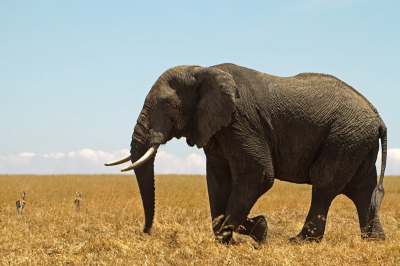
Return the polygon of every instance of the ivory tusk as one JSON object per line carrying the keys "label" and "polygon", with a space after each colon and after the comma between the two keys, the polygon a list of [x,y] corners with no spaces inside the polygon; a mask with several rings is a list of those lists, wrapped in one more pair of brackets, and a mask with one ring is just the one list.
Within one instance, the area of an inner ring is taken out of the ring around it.
{"label": "ivory tusk", "polygon": [[131,156],[129,153],[129,155],[123,158],[116,161],[110,163],[106,163],[105,166],[112,166],[121,164],[127,162],[131,160]]}
{"label": "ivory tusk", "polygon": [[121,169],[121,172],[127,171],[135,169],[139,167],[145,163],[156,153],[158,148],[160,144],[153,144],[148,150],[141,158],[127,167]]}

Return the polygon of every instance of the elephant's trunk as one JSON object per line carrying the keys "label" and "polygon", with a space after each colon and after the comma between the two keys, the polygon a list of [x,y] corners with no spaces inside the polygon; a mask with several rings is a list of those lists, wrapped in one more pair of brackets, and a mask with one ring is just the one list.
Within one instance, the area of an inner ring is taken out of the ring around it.
{"label": "elephant's trunk", "polygon": [[[154,173],[154,156],[147,156],[146,161],[142,161],[139,166],[134,169],[136,176],[142,199],[145,217],[145,224],[143,229],[145,233],[149,233],[153,222],[155,207],[155,196]],[[149,147],[149,143],[151,143],[147,116],[143,110],[136,124],[134,132],[132,136],[131,149],[131,159],[133,164],[141,160],[144,156]],[[155,155],[156,149],[152,153],[152,155]]]}
{"label": "elephant's trunk", "polygon": [[[145,233],[149,233],[153,222],[155,207],[155,196],[154,173],[154,155],[148,161],[138,168],[134,170],[135,172],[142,199],[145,217],[145,221],[144,230]],[[140,148],[135,140],[132,140],[131,149],[131,154],[132,158],[138,158],[134,154],[146,151],[146,147],[144,148]]]}

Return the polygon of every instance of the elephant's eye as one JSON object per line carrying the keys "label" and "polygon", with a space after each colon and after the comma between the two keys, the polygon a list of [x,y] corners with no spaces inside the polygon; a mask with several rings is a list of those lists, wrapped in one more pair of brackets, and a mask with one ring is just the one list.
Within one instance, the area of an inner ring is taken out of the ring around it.
{"label": "elephant's eye", "polygon": [[169,103],[165,102],[164,104],[163,102],[162,108],[165,112],[166,111],[170,109],[171,109],[171,105]]}

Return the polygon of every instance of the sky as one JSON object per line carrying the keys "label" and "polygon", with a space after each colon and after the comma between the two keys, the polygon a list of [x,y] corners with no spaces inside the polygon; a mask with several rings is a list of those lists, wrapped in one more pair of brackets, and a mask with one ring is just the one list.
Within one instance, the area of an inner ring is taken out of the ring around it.
{"label": "sky", "polygon": [[[285,77],[304,72],[314,72],[334,75],[359,91],[377,108],[388,129],[388,163],[386,175],[400,175],[400,128],[398,121],[400,110],[400,5],[400,1],[339,0],[255,1],[23,1],[0,1],[0,174],[73,174],[120,173],[120,167],[104,167],[105,163],[129,154],[131,135],[147,94],[158,77],[167,69],[179,65],[193,65],[210,66],[222,63],[232,63],[270,74]],[[202,150],[188,147],[183,139],[173,140],[160,148],[156,158],[155,173],[205,174],[205,157]]]}

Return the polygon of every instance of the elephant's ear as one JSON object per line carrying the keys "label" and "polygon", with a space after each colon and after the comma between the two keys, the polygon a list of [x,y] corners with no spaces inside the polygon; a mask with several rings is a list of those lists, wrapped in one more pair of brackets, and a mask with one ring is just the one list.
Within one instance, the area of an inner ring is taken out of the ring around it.
{"label": "elephant's ear", "polygon": [[232,121],[232,114],[235,109],[235,103],[237,96],[237,87],[232,75],[217,68],[213,67],[207,68],[197,68],[195,73],[197,88],[197,102],[193,133],[191,141],[194,144],[199,148],[204,147],[212,136],[213,135],[224,126],[226,126]]}

